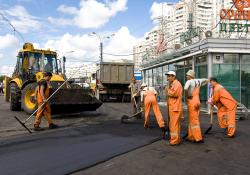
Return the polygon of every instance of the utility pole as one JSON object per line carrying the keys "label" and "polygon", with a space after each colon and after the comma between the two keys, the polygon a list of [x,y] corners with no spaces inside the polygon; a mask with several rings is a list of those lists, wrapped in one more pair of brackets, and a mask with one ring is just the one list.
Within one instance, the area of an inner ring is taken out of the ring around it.
{"label": "utility pole", "polygon": [[100,45],[100,63],[104,62],[103,61],[103,44],[101,40]]}
{"label": "utility pole", "polygon": [[103,61],[103,43],[104,39],[109,39],[116,34],[114,34],[114,33],[110,35],[101,35],[95,32],[93,32],[87,35],[92,36],[94,36],[98,38],[100,43],[100,63],[104,62]]}
{"label": "utility pole", "polygon": [[66,58],[67,57],[63,56],[63,74],[66,75],[66,70],[65,66]]}

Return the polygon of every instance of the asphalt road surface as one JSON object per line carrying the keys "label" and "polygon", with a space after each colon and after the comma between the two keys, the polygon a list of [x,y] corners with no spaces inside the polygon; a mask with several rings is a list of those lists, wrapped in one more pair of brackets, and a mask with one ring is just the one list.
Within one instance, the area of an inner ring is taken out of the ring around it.
{"label": "asphalt road surface", "polygon": [[[223,138],[223,131],[218,128],[216,119],[213,128],[210,134],[206,136],[204,144],[195,144],[184,141],[180,146],[168,146],[164,140],[156,141],[160,133],[157,127],[146,131],[142,127],[142,119],[129,124],[120,124],[120,117],[124,114],[130,114],[130,104],[112,103],[106,103],[99,109],[95,112],[85,112],[80,114],[61,116],[54,116],[55,123],[60,124],[61,128],[54,130],[47,130],[29,135],[13,118],[14,114],[23,119],[29,116],[22,112],[10,112],[6,103],[0,98],[0,136],[2,137],[0,143],[0,165],[1,174],[64,174],[71,173],[79,175],[89,175],[100,174],[104,175],[115,174],[127,175],[128,174],[136,175],[153,174],[216,174],[238,174],[250,174],[250,155],[249,151],[250,145],[250,120],[245,120],[237,122],[237,136],[233,139],[227,139]],[[201,127],[204,132],[209,126],[209,116],[202,114],[201,119]],[[186,130],[187,120],[182,123],[182,133],[184,134]],[[165,107],[161,107],[164,116],[166,116]],[[44,121],[42,127],[47,127]],[[152,115],[151,120],[155,124]]]}

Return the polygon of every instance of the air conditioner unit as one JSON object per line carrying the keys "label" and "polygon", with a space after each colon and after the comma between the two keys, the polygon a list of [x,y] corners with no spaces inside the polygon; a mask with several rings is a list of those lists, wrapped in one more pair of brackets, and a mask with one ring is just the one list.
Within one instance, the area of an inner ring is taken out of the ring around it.
{"label": "air conditioner unit", "polygon": [[177,50],[181,48],[181,45],[179,44],[175,44],[175,50]]}
{"label": "air conditioner unit", "polygon": [[206,31],[205,34],[206,38],[211,38],[212,36],[212,31]]}
{"label": "air conditioner unit", "polygon": [[187,45],[191,45],[192,44],[192,40],[191,39],[187,39],[189,40],[186,40]]}
{"label": "air conditioner unit", "polygon": [[217,54],[213,56],[213,63],[218,63],[216,64],[220,63],[223,63],[224,62],[223,55],[224,54]]}

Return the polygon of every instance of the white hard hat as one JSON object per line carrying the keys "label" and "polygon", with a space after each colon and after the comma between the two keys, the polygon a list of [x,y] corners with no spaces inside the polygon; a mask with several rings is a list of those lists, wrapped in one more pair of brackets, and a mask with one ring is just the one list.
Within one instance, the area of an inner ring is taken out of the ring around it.
{"label": "white hard hat", "polygon": [[147,87],[147,84],[146,83],[142,83],[141,86],[142,87]]}
{"label": "white hard hat", "polygon": [[173,71],[167,71],[169,72],[165,73],[165,75],[172,75],[176,76],[176,73]]}
{"label": "white hard hat", "polygon": [[194,78],[195,78],[195,72],[192,70],[190,70],[185,74]]}

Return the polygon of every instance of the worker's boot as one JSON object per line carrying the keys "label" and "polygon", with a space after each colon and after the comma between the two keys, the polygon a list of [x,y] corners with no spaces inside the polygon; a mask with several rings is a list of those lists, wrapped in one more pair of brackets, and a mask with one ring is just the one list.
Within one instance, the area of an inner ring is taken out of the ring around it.
{"label": "worker's boot", "polygon": [[40,131],[45,130],[38,125],[38,124],[34,124],[34,131]]}
{"label": "worker's boot", "polygon": [[162,135],[162,139],[165,140],[166,140],[166,128],[165,127],[161,127]]}
{"label": "worker's boot", "polygon": [[58,125],[52,123],[49,125],[49,129],[53,129],[58,128]]}

